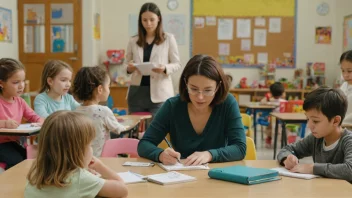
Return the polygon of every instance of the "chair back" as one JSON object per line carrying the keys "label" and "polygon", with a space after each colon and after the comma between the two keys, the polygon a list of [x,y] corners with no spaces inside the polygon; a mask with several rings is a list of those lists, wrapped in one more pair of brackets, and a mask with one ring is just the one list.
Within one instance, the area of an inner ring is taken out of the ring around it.
{"label": "chair back", "polygon": [[251,129],[252,123],[252,119],[250,115],[243,113],[241,113],[242,121],[243,124],[245,128],[246,136],[251,137],[252,135],[252,127]]}
{"label": "chair back", "polygon": [[115,157],[119,154],[128,154],[131,156],[129,157],[138,158],[139,156],[137,150],[138,145],[139,141],[138,139],[128,138],[119,138],[115,139],[112,139],[108,140],[105,142],[101,156],[102,157]]}
{"label": "chair back", "polygon": [[38,149],[37,150],[37,145],[30,145],[26,146],[27,159],[34,159],[36,158]]}
{"label": "chair back", "polygon": [[257,158],[255,145],[253,139],[249,137],[246,137],[246,141],[247,149],[246,153],[245,160],[256,160]]}

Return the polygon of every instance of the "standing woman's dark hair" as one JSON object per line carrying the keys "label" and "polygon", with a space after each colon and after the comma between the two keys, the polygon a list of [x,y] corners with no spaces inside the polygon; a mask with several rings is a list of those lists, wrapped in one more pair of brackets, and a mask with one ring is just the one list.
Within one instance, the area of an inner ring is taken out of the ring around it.
{"label": "standing woman's dark hair", "polygon": [[154,43],[158,45],[164,42],[165,41],[163,28],[162,25],[162,18],[160,10],[156,4],[154,3],[150,3],[150,2],[142,5],[142,6],[139,13],[138,24],[138,36],[137,45],[141,47],[144,47],[146,44],[146,33],[147,33],[142,23],[142,14],[146,12],[151,12],[157,15],[159,19],[158,25],[155,31],[155,36]]}

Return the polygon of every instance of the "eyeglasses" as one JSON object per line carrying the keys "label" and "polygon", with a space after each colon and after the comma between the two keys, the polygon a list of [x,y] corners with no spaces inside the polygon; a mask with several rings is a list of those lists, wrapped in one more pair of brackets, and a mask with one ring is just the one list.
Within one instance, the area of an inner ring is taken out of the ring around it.
{"label": "eyeglasses", "polygon": [[215,90],[208,89],[206,90],[200,91],[199,89],[191,87],[187,84],[186,84],[188,92],[191,95],[195,95],[202,94],[204,96],[214,96],[221,82],[220,82],[215,89]]}

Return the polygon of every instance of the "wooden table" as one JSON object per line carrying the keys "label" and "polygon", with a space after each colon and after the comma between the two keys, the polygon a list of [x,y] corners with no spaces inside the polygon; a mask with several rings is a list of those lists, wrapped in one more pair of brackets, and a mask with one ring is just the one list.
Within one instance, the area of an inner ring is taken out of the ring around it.
{"label": "wooden table", "polygon": [[[118,136],[121,137],[125,136],[125,134],[128,134],[128,137],[131,138],[132,138],[134,133],[138,132],[138,128],[140,121],[141,120],[133,117],[122,116],[118,116],[116,117],[118,121],[118,122],[124,126],[125,126],[126,130],[122,132],[121,133],[122,136]],[[116,135],[112,135],[112,137],[117,137]],[[138,135],[137,136],[138,138]]]}
{"label": "wooden table", "polygon": [[277,107],[278,106],[270,105],[264,105],[257,102],[251,102],[249,103],[241,104],[240,107],[244,107],[253,110],[253,117],[254,135],[254,142],[256,146],[257,132],[257,112],[260,111],[271,111]]}
{"label": "wooden table", "polygon": [[274,152],[273,159],[277,158],[276,157],[277,142],[278,134],[278,128],[279,122],[281,119],[282,125],[282,133],[281,144],[281,148],[285,145],[287,145],[287,139],[286,128],[286,124],[291,123],[306,123],[307,121],[307,116],[303,113],[271,113],[271,117],[272,116],[276,117],[275,129],[274,144]]}
{"label": "wooden table", "polygon": [[[227,197],[280,198],[284,197],[287,198],[305,197],[314,198],[330,198],[334,197],[343,198],[351,198],[352,185],[343,180],[339,180],[320,178],[309,180],[298,179],[286,177],[282,177],[282,180],[255,185],[249,186],[235,183],[212,179],[207,176],[208,170],[197,170],[195,171],[182,171],[182,173],[196,177],[197,181],[187,183],[168,185],[164,186],[156,184],[150,182],[133,184],[128,184],[129,198],[151,197],[156,198],[196,197],[199,198],[212,198],[216,197],[221,198]],[[2,197],[18,198],[23,196],[26,183],[26,176],[33,160],[27,160],[0,174],[0,191]],[[123,167],[121,164],[126,161],[149,161],[144,159],[122,158],[102,158],[103,162],[117,172],[122,172],[130,170],[144,175],[155,174],[165,172],[159,166],[150,167]],[[244,161],[225,163],[210,164],[210,168],[237,165],[243,165],[255,167],[272,168],[279,166],[277,162],[273,160],[251,161]]]}

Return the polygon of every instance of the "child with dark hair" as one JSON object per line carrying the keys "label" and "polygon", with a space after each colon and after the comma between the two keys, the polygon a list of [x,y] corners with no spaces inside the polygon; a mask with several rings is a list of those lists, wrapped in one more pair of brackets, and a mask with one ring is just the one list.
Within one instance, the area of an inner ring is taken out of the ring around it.
{"label": "child with dark hair", "polygon": [[[261,101],[262,104],[266,104],[278,106],[274,109],[273,108],[273,112],[280,112],[280,106],[279,108],[280,102],[281,102],[287,101],[286,100],[282,98],[285,98],[285,89],[281,82],[275,82],[269,87],[270,91],[270,96],[268,97],[264,97]],[[270,122],[266,129],[266,132],[265,132],[267,136],[265,141],[266,147],[271,147],[272,137],[272,125],[275,123],[271,122]],[[267,115],[268,117],[270,116],[268,115]]]}
{"label": "child with dark hair", "polygon": [[110,78],[108,75],[107,71],[102,68],[103,67],[82,67],[78,72],[74,80],[73,87],[73,94],[78,100],[82,101],[82,106],[77,107],[76,111],[80,112],[90,117],[93,121],[96,128],[96,134],[95,138],[92,143],[93,153],[94,157],[100,157],[104,145],[107,140],[110,139],[110,131],[118,134],[122,131],[126,130],[124,126],[118,123],[117,119],[114,116],[112,111],[106,106],[99,105],[99,102],[107,101],[110,91]]}
{"label": "child with dark hair", "polygon": [[[343,179],[352,183],[352,132],[346,129],[342,129],[341,124],[344,119],[348,104],[346,97],[341,90],[325,87],[321,87],[307,94],[302,108],[306,111],[306,115],[308,119],[308,126],[312,133],[296,143],[285,146],[279,153],[277,157],[280,164],[292,172],[294,172],[319,175],[325,177],[339,179]],[[298,159],[312,155],[314,163],[312,164],[299,164]]]}
{"label": "child with dark hair", "polygon": [[[349,101],[349,103],[352,103],[352,50],[351,50],[344,52],[341,56],[339,61],[341,66],[342,75],[345,81],[341,86],[340,89],[343,91],[347,98],[347,101]],[[352,105],[349,105],[348,109],[347,107],[346,117],[343,123],[346,124],[352,124]]]}

